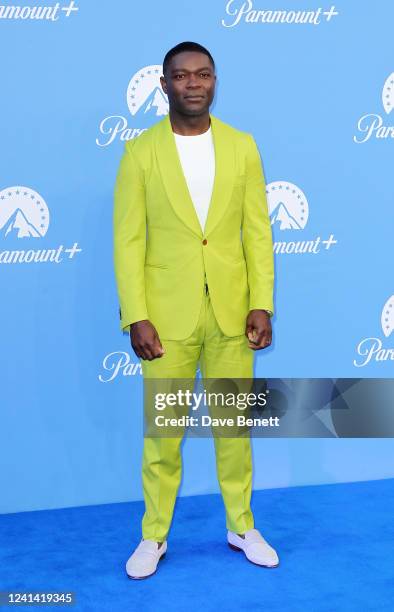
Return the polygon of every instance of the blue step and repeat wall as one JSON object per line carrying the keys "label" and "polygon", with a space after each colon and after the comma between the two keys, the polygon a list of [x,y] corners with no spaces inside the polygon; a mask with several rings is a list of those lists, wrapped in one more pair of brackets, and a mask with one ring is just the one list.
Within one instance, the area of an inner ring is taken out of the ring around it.
{"label": "blue step and repeat wall", "polygon": [[[274,340],[272,347],[256,354],[256,377],[311,377],[392,378],[394,360],[393,187],[394,119],[394,60],[392,44],[393,1],[382,0],[377,4],[347,0],[320,4],[320,0],[217,0],[146,2],[88,0],[9,3],[0,4],[1,95],[0,131],[1,419],[1,512],[7,512],[142,499],[140,476],[142,442],[141,369],[127,337],[120,332],[112,253],[113,186],[125,140],[136,137],[168,113],[168,102],[160,87],[161,64],[166,50],[184,40],[197,41],[209,48],[217,63],[217,91],[212,113],[235,127],[253,133],[262,157],[274,237],[276,269]],[[392,439],[322,439],[254,439],[255,488],[394,477]],[[184,446],[183,496],[217,491],[212,439],[189,439]]]}

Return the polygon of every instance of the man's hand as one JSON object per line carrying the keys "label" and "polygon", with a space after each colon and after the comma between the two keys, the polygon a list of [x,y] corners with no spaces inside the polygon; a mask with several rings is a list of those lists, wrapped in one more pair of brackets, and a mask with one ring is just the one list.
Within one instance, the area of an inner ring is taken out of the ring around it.
{"label": "man's hand", "polygon": [[270,317],[265,310],[258,310],[256,309],[249,312],[246,322],[245,334],[249,341],[249,348],[255,350],[259,350],[271,345],[272,339],[272,330]]}
{"label": "man's hand", "polygon": [[152,323],[148,320],[142,320],[131,324],[130,329],[130,338],[132,347],[138,357],[144,360],[146,359],[151,360],[161,357],[164,353],[158,334]]}

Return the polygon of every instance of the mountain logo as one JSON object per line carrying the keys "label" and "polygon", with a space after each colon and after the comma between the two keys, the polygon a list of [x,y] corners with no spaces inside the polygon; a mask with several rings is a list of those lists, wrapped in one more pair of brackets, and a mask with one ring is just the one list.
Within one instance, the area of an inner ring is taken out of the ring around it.
{"label": "mountain logo", "polygon": [[162,65],[151,65],[141,68],[138,72],[134,74],[129,83],[127,90],[127,101],[128,107],[132,116],[139,115],[146,115],[163,116],[168,114],[169,108],[168,99],[161,87],[160,80],[162,73]]}
{"label": "mountain logo", "polygon": [[9,187],[0,191],[0,232],[3,238],[15,237],[16,238],[42,238],[46,233],[49,226],[49,212],[48,207],[41,195],[28,187],[18,186]]}
{"label": "mountain logo", "polygon": [[[379,141],[389,140],[392,141],[394,134],[394,125],[385,125],[384,120],[384,115],[374,112],[371,113],[367,113],[360,117],[357,123],[357,134],[353,134],[353,142],[360,144],[366,143],[370,140],[375,138]],[[394,71],[386,79],[383,85],[381,95],[381,99],[384,111],[388,115],[393,111],[394,105]]]}
{"label": "mountain logo", "polygon": [[305,228],[309,214],[309,206],[305,195],[302,190],[292,183],[284,181],[275,181],[266,185],[266,192],[269,211],[272,226],[278,226],[280,230],[299,230]]}
{"label": "mountain logo", "polygon": [[[363,367],[373,362],[380,364],[383,362],[394,362],[394,347],[387,347],[380,337],[365,337],[360,341],[356,347],[357,358],[353,360],[353,365],[358,368]],[[381,326],[384,336],[388,339],[394,329],[394,293],[388,299],[384,305],[381,314]]]}
{"label": "mountain logo", "polygon": [[389,75],[384,84],[382,92],[382,101],[385,112],[388,114],[393,110],[394,106],[394,72]]}
{"label": "mountain logo", "polygon": [[384,306],[382,311],[381,318],[382,331],[386,337],[389,337],[394,329],[394,295],[392,295],[387,301]]}

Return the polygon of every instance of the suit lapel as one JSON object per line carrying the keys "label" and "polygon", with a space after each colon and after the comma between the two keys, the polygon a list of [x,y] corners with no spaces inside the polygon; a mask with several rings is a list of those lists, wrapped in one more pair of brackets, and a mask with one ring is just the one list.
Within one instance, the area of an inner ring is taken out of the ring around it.
{"label": "suit lapel", "polygon": [[197,214],[186,183],[179,157],[169,115],[161,121],[161,127],[156,144],[156,153],[161,177],[169,200],[177,216],[199,237],[206,236],[212,231],[224,213],[225,209],[229,202],[233,186],[233,179],[235,171],[235,160],[233,143],[229,139],[220,121],[210,115],[215,154],[215,179],[207,218],[204,232],[202,231]]}
{"label": "suit lapel", "polygon": [[204,232],[205,237],[211,233],[223,215],[228,204],[233,190],[233,184],[235,176],[235,150],[233,142],[228,133],[224,125],[218,120],[210,114],[214,146],[215,150],[215,177],[212,195]]}
{"label": "suit lapel", "polygon": [[170,120],[168,114],[161,122],[162,128],[158,135],[156,146],[157,158],[161,177],[169,200],[177,216],[198,236],[202,236],[202,230],[191,198],[189,192],[180,161]]}

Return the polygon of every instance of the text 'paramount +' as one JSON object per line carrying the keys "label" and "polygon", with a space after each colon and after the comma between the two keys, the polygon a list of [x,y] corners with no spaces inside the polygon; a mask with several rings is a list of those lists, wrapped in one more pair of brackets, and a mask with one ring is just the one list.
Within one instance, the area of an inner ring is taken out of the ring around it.
{"label": "text 'paramount +'", "polygon": [[296,9],[286,10],[256,9],[252,0],[228,0],[225,6],[226,18],[221,19],[221,26],[228,28],[233,28],[243,21],[247,24],[282,24],[286,25],[293,24],[306,24],[316,26],[325,22],[330,22],[332,18],[340,15],[333,4],[327,11],[321,7],[314,10],[304,10]]}

